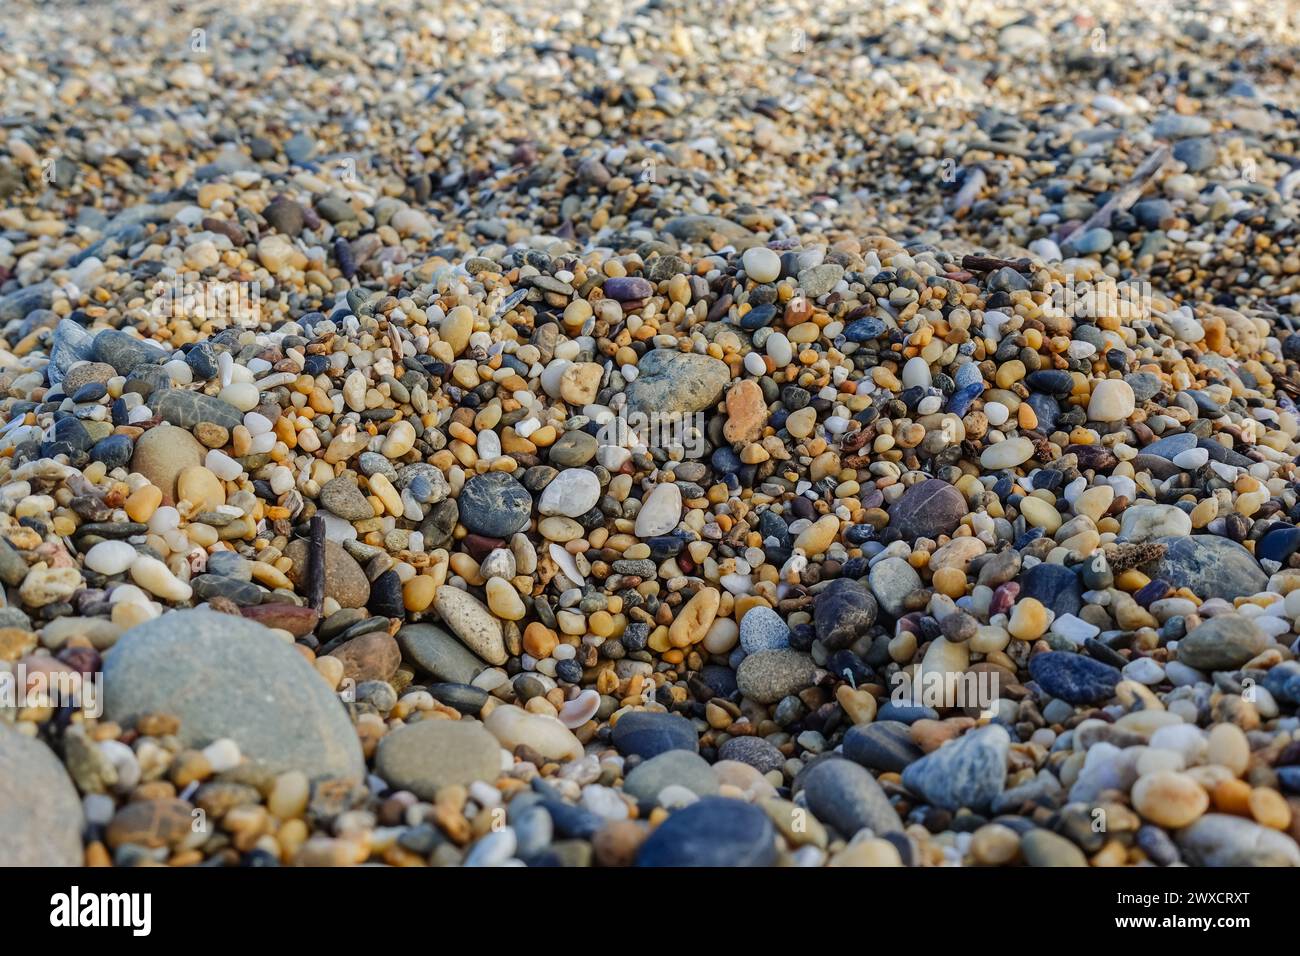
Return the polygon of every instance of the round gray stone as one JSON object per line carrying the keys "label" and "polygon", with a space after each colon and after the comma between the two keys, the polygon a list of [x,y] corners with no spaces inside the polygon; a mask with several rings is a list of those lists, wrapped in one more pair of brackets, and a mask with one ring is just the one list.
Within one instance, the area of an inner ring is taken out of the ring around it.
{"label": "round gray stone", "polygon": [[385,736],[379,744],[375,759],[375,772],[393,787],[410,791],[423,799],[432,800],[439,788],[494,780],[501,773],[501,749],[496,739],[477,722],[468,720],[425,719],[401,728]]}
{"label": "round gray stone", "polygon": [[718,779],[705,759],[690,750],[675,749],[664,752],[637,765],[628,775],[624,782],[624,791],[636,799],[643,808],[650,809],[656,805],[659,793],[666,787],[673,785],[682,786],[701,797],[718,794]]}
{"label": "round gray stone", "polygon": [[82,829],[83,817],[80,799],[63,765],[46,745],[0,724],[0,867],[70,867],[83,865]]}
{"label": "round gray stone", "polygon": [[310,778],[343,777],[361,778],[366,771],[359,741],[345,709],[307,660],[257,622],[197,608],[172,612],[128,630],[104,658],[105,715],[128,727],[143,713],[169,713],[181,718],[179,737],[186,746],[200,748],[217,739],[230,738],[238,744],[245,757],[273,774],[298,769]]}
{"label": "round gray stone", "polygon": [[505,538],[527,527],[533,504],[530,493],[512,477],[504,472],[489,472],[471,478],[465,484],[458,499],[460,521],[472,532],[490,537]]}
{"label": "round gray stone", "polygon": [[1158,543],[1168,546],[1168,550],[1162,558],[1143,567],[1144,572],[1153,578],[1161,578],[1176,587],[1187,587],[1199,597],[1206,599],[1218,597],[1230,601],[1238,597],[1259,593],[1267,587],[1268,576],[1245,548],[1229,539],[1212,535],[1192,535],[1159,538]]}

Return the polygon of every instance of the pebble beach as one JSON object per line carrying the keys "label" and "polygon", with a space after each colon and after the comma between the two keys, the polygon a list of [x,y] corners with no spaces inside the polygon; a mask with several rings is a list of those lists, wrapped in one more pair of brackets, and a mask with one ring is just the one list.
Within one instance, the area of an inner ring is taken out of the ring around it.
{"label": "pebble beach", "polygon": [[1134,867],[1300,866],[1300,91],[1295,75],[1300,15],[1284,4],[989,2],[470,3],[459,0],[75,4],[9,0],[0,39],[0,866]]}

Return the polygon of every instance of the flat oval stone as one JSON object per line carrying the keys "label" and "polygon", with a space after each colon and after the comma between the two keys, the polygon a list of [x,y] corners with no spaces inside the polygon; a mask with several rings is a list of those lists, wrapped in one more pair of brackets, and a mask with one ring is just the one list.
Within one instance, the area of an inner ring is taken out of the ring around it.
{"label": "flat oval stone", "polygon": [[434,607],[452,632],[475,654],[490,664],[499,665],[506,663],[507,656],[501,624],[492,614],[488,608],[467,592],[449,585],[438,586],[433,603]]}
{"label": "flat oval stone", "polygon": [[[846,578],[833,581],[816,596],[814,604],[814,619],[818,638],[828,649],[837,650],[848,646],[864,634],[875,622],[878,612],[878,605],[870,590],[859,582]],[[741,634],[743,643],[745,621],[760,609],[749,612],[742,623]]]}
{"label": "flat oval stone", "polygon": [[439,789],[449,786],[466,786],[477,781],[491,781],[501,774],[501,749],[497,740],[476,721],[464,720],[425,719],[398,729],[382,737],[375,755],[375,772],[394,788],[408,790],[423,799],[432,800]]}
{"label": "flat oval stone", "polygon": [[680,352],[669,349],[655,349],[644,355],[638,364],[638,377],[625,390],[629,410],[646,414],[676,414],[700,412],[717,404],[731,378],[730,370],[724,362],[709,356]]}
{"label": "flat oval stone", "polygon": [[126,631],[104,659],[104,705],[107,718],[130,727],[141,714],[168,713],[180,718],[179,738],[186,747],[201,748],[220,738],[232,738],[249,761],[273,774],[298,769],[312,779],[341,776],[361,780],[366,770],[359,741],[345,709],[316,671],[300,654],[255,622],[230,615],[197,609],[171,612]]}
{"label": "flat oval stone", "polygon": [[1110,698],[1122,676],[1120,670],[1080,654],[1053,651],[1037,654],[1030,660],[1029,669],[1033,678],[1047,694],[1076,705],[1100,703]]}
{"label": "flat oval stone", "polygon": [[679,715],[667,713],[642,711],[631,711],[620,716],[612,731],[611,740],[621,754],[649,758],[673,750],[685,750],[698,753],[698,739],[694,727],[689,720]]}
{"label": "flat oval stone", "polygon": [[888,772],[900,772],[925,754],[911,741],[909,725],[895,721],[879,721],[853,726],[845,735],[843,743],[843,753],[849,759],[868,768]]}
{"label": "flat oval stone", "polygon": [[1250,553],[1238,543],[1216,535],[1189,535],[1184,537],[1167,537],[1158,539],[1157,543],[1166,545],[1168,549],[1162,558],[1143,566],[1143,571],[1153,578],[1161,578],[1177,588],[1186,587],[1202,599],[1219,598],[1230,601],[1238,597],[1253,595],[1266,590],[1269,578]]}
{"label": "flat oval stone", "polygon": [[816,666],[811,657],[797,650],[781,649],[763,651],[747,656],[737,670],[737,682],[740,692],[746,697],[760,704],[772,704],[791,694],[795,694],[811,685],[815,676]]}
{"label": "flat oval stone", "polygon": [[215,424],[230,430],[242,424],[243,414],[233,406],[217,398],[178,388],[169,388],[154,392],[148,401],[154,413],[170,424],[189,429],[201,423]]}
{"label": "flat oval stone", "polygon": [[807,805],[819,821],[829,824],[847,838],[864,828],[870,828],[877,836],[903,830],[902,822],[877,781],[867,770],[850,760],[834,756],[819,759],[800,773],[795,782],[796,788],[804,794]]}
{"label": "flat oval stone", "polygon": [[775,830],[770,820],[762,810],[743,801],[718,797],[705,797],[695,803],[674,812],[644,842],[637,853],[636,865],[642,867],[761,867],[773,865],[776,861]]}
{"label": "flat oval stone", "polygon": [[623,788],[625,792],[635,798],[643,808],[650,809],[657,805],[659,795],[666,786],[681,786],[699,796],[709,796],[718,794],[719,785],[717,777],[708,763],[696,753],[688,750],[674,749],[645,760],[636,766],[626,777]]}
{"label": "flat oval stone", "polygon": [[533,504],[530,493],[512,477],[502,472],[489,472],[470,478],[465,484],[457,500],[460,520],[470,531],[493,538],[506,538],[528,526]]}
{"label": "flat oval stone", "polygon": [[441,628],[427,623],[405,625],[398,631],[396,638],[406,660],[421,670],[443,681],[459,684],[469,684],[487,665],[466,648],[461,642]]}

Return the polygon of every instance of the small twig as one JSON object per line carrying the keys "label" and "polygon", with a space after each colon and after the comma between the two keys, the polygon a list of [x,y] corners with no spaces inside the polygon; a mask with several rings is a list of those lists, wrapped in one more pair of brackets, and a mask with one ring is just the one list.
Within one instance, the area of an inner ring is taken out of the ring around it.
{"label": "small twig", "polygon": [[1107,227],[1115,214],[1126,210],[1136,202],[1150,181],[1161,169],[1171,154],[1169,146],[1161,146],[1139,166],[1127,183],[1113,194],[1106,203],[1085,221],[1072,229],[1062,228],[1057,234],[1055,242],[1059,243],[1077,233],[1081,234],[1093,228]]}
{"label": "small twig", "polygon": [[326,530],[323,517],[318,515],[311,518],[310,525],[310,539],[308,568],[309,576],[309,592],[311,606],[318,611],[322,610],[325,593],[325,571],[326,563],[325,552]]}

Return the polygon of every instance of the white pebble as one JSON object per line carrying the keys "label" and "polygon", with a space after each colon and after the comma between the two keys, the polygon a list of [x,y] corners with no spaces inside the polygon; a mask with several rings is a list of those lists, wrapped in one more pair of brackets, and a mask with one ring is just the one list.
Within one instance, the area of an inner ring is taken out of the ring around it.
{"label": "white pebble", "polygon": [[84,561],[87,568],[104,575],[115,575],[126,571],[139,555],[131,545],[123,541],[106,540],[96,544],[86,552]]}
{"label": "white pebble", "polygon": [[212,449],[207,452],[205,459],[205,466],[219,478],[228,481],[232,481],[240,477],[243,473],[243,468],[238,462],[219,450]]}

